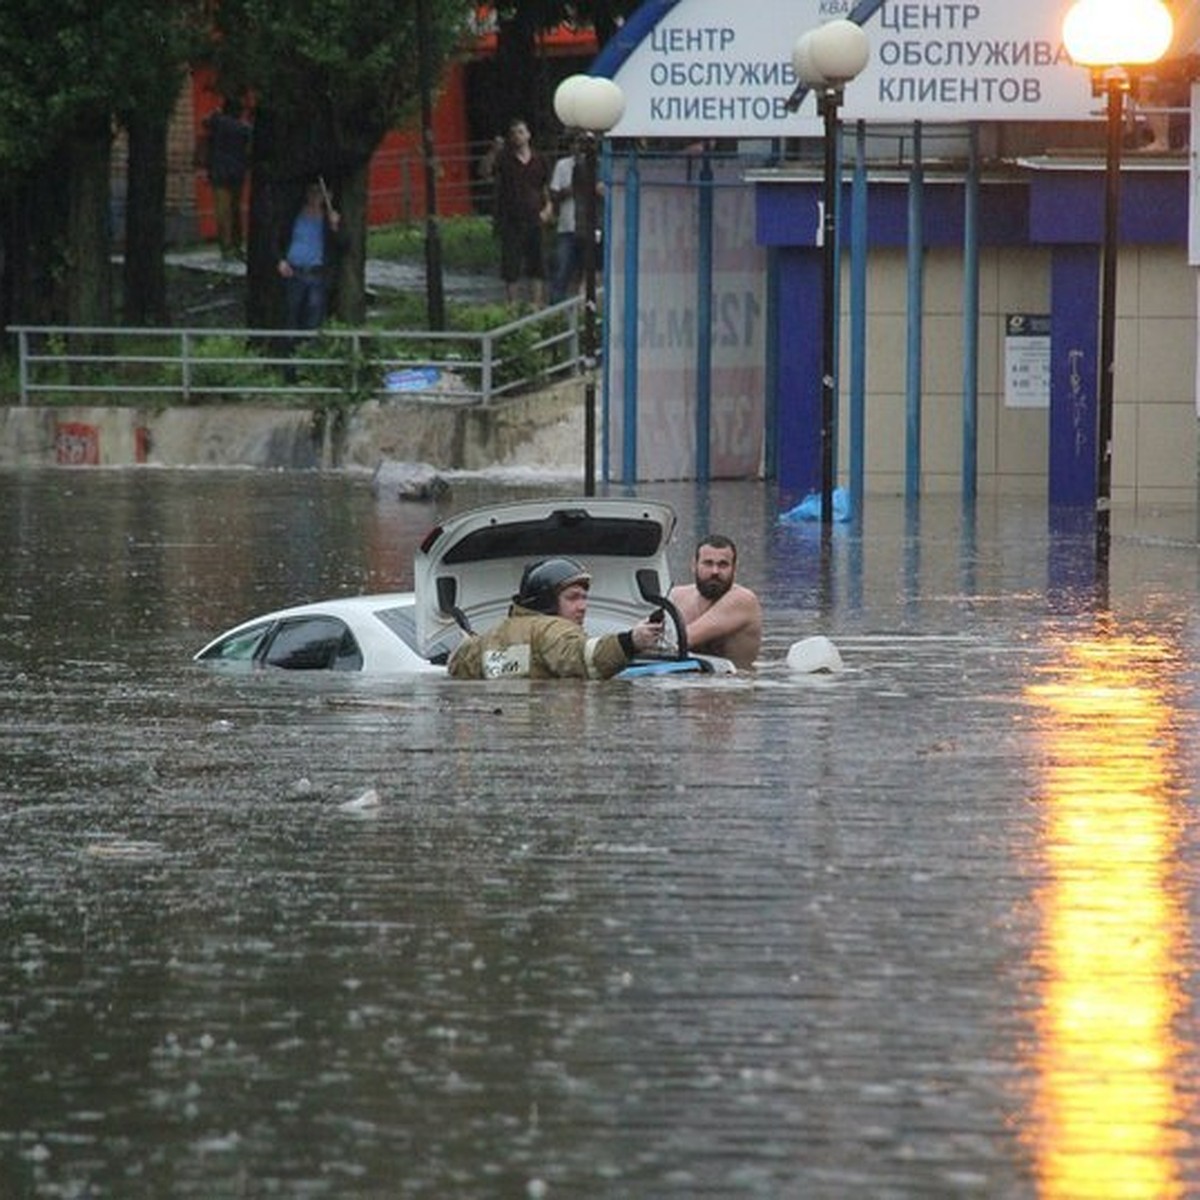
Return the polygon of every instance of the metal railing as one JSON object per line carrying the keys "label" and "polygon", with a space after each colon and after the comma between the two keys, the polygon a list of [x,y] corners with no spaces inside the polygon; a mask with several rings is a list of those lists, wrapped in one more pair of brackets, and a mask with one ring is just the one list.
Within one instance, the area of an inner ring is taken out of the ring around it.
{"label": "metal railing", "polygon": [[374,329],[302,331],[195,328],[108,328],[14,325],[7,328],[17,339],[19,404],[181,404],[278,401],[313,407],[392,396],[452,404],[488,405],[505,396],[537,388],[582,371],[581,299],[572,298],[486,331],[395,331]]}

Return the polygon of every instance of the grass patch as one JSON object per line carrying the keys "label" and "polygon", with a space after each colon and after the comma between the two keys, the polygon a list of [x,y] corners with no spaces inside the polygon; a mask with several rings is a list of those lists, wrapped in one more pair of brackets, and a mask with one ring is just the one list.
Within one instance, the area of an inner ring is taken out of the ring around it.
{"label": "grass patch", "polygon": [[[442,264],[445,269],[472,272],[494,271],[498,252],[490,217],[456,216],[438,219],[438,227]],[[425,221],[372,228],[367,235],[367,256],[378,260],[423,263],[425,254]]]}

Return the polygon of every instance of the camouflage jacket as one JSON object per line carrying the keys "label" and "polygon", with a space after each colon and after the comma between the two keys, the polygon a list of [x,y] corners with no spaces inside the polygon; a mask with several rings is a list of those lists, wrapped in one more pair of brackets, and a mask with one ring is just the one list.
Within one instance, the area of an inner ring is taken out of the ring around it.
{"label": "camouflage jacket", "polygon": [[449,675],[462,679],[530,678],[537,679],[558,678],[607,679],[622,670],[634,655],[632,639],[628,632],[591,636],[576,623],[561,617],[544,615],[513,604],[507,617],[498,625],[482,635],[469,637],[456,648],[448,663]]}

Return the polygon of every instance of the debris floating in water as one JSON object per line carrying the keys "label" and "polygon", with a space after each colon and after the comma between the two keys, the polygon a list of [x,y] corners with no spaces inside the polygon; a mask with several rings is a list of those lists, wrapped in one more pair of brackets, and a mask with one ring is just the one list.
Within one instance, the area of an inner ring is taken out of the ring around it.
{"label": "debris floating in water", "polygon": [[787,657],[787,667],[794,672],[807,673],[836,673],[844,670],[844,664],[838,649],[830,639],[822,635],[815,635],[793,643],[789,649]]}
{"label": "debris floating in water", "polygon": [[[810,492],[799,504],[781,514],[779,520],[783,522],[802,521],[816,521],[821,519],[821,504],[822,496],[816,492]],[[832,509],[832,517],[835,522],[848,522],[851,518],[851,509],[850,498],[846,490],[840,487],[832,489],[831,497]]]}
{"label": "debris floating in water", "polygon": [[351,812],[364,812],[378,807],[380,803],[380,797],[378,791],[373,788],[369,788],[355,798],[344,802],[339,806],[342,811]]}

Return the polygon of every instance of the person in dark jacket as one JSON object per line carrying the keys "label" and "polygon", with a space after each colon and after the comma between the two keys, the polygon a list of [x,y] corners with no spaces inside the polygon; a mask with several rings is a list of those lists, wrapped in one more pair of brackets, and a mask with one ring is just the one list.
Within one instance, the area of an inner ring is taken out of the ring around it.
{"label": "person in dark jacket", "polygon": [[607,679],[621,671],[640,652],[657,646],[662,632],[661,621],[645,620],[623,632],[589,637],[583,627],[591,578],[586,569],[573,559],[556,557],[528,564],[523,573],[520,588],[504,621],[483,635],[467,637],[455,650],[448,663],[449,675],[458,679],[549,678]]}
{"label": "person in dark jacket", "polygon": [[553,219],[553,207],[549,195],[550,168],[546,160],[533,147],[529,127],[523,119],[517,118],[510,122],[507,139],[496,139],[481,165],[481,176],[494,182],[494,208],[495,228],[500,241],[501,274],[509,304],[521,300],[522,280],[529,281],[529,299],[535,307],[541,307],[544,299],[544,258],[541,227]]}
{"label": "person in dark jacket", "polygon": [[296,330],[316,330],[326,319],[331,276],[344,239],[340,216],[322,179],[318,177],[307,185],[303,203],[283,232],[277,269],[284,283],[286,328]]}
{"label": "person in dark jacket", "polygon": [[244,256],[241,207],[252,132],[251,127],[242,117],[242,104],[235,98],[227,98],[220,109],[211,114],[205,121],[205,165],[214,200],[214,216],[222,258],[240,258]]}

